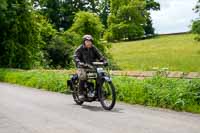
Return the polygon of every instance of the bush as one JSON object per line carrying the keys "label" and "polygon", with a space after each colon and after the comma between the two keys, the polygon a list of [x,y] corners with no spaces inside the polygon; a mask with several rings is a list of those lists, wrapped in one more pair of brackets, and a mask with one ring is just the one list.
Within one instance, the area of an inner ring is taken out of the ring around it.
{"label": "bush", "polygon": [[66,80],[69,78],[68,75],[51,71],[35,70],[30,70],[28,71],[16,69],[0,69],[0,81],[12,83],[26,86],[33,87],[40,89],[44,89],[49,91],[60,92],[66,92]]}
{"label": "bush", "polygon": [[132,40],[140,38],[144,35],[144,28],[143,30],[142,26],[137,25],[133,23],[121,23],[117,24],[112,24],[110,27],[112,38],[113,38],[117,40]]}
{"label": "bush", "polygon": [[[116,88],[117,95],[117,99],[124,102],[134,104],[139,104],[147,106],[151,106],[158,107],[167,108],[179,111],[186,111],[191,112],[200,113],[200,80],[196,79],[197,80],[175,79],[169,79],[161,76],[157,76],[152,78],[143,80],[138,80],[134,78],[130,77],[113,77],[113,82]],[[65,92],[69,90],[66,87],[66,81],[70,77],[63,71],[57,72],[53,71],[35,70],[28,71],[12,69],[0,69],[0,81],[18,84],[32,87],[41,88],[46,90],[60,92]]]}
{"label": "bush", "polygon": [[[100,39],[102,35],[104,30],[103,28],[103,24],[101,22],[99,17],[94,13],[87,12],[81,11],[77,13],[76,13],[73,25],[72,26],[67,32],[68,33],[75,33],[73,34],[80,37],[78,38],[82,38],[83,35],[88,34],[92,35],[94,39],[94,43],[97,48],[99,48],[102,53],[105,54],[106,49],[106,45],[103,45],[100,41]],[[78,45],[80,45],[79,43]]]}
{"label": "bush", "polygon": [[51,68],[70,68],[72,63],[72,56],[71,56],[73,52],[73,45],[66,42],[68,41],[63,37],[65,36],[58,35],[60,36],[55,36],[50,43],[46,48],[46,50],[45,50],[47,54],[46,57],[49,62],[48,65]]}
{"label": "bush", "polygon": [[194,80],[174,79],[170,79],[163,77],[157,76],[150,79],[141,80],[137,80],[133,78],[125,77],[120,77],[114,78],[114,82],[116,86],[117,90],[117,99],[121,101],[124,101],[128,103],[137,104],[142,104],[142,105],[158,107],[167,108],[179,111],[183,111],[194,112],[200,113],[200,80]]}
{"label": "bush", "polygon": [[70,32],[74,32],[82,36],[86,34],[91,34],[95,39],[96,40],[100,40],[101,35],[104,29],[103,28],[103,24],[101,22],[99,17],[94,13],[87,12],[83,11],[79,11],[81,12],[76,13],[73,25],[72,26],[69,30]]}
{"label": "bush", "polygon": [[113,35],[111,31],[106,31],[104,34],[104,38],[103,36],[104,40],[107,40],[109,42],[114,42],[114,40]]}
{"label": "bush", "polygon": [[196,35],[195,40],[200,41],[200,20],[197,20],[193,22],[192,27],[192,32],[196,34],[197,34],[197,37]]}
{"label": "bush", "polygon": [[21,68],[26,69],[37,68],[45,66],[50,62],[46,59],[45,48],[51,43],[52,39],[56,36],[57,32],[55,28],[49,22],[39,11],[34,9],[30,1],[24,0],[20,0],[6,1],[4,0],[1,4],[0,9],[2,13],[0,13],[0,30],[1,28],[0,37],[0,67]]}

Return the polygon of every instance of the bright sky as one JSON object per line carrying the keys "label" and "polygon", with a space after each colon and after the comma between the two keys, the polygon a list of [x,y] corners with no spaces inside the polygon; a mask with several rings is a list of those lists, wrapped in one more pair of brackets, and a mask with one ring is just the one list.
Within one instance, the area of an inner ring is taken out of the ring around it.
{"label": "bright sky", "polygon": [[153,21],[153,26],[155,27],[156,33],[172,33],[189,31],[190,30],[190,26],[193,20],[198,17],[198,14],[197,14],[192,10],[195,6],[197,2],[197,0],[154,0],[158,2],[159,2],[161,6],[161,10],[159,11],[152,11],[151,14]]}

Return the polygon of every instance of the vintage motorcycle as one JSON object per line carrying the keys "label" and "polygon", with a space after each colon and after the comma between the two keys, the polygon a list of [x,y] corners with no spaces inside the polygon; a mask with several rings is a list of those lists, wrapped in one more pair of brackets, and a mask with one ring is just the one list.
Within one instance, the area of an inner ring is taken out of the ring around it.
{"label": "vintage motorcycle", "polygon": [[85,102],[87,102],[100,101],[100,102],[102,106],[105,110],[109,110],[113,109],[114,106],[116,101],[116,95],[115,88],[112,82],[112,80],[110,76],[108,71],[105,70],[105,64],[102,62],[93,62],[92,65],[86,64],[87,68],[90,68],[86,70],[87,76],[87,81],[85,81],[84,86],[84,94],[85,98],[83,99],[79,99],[79,81],[78,74],[73,74],[70,79],[70,80],[67,81],[67,84],[70,89],[72,93],[73,98],[76,103],[76,104],[81,105]]}

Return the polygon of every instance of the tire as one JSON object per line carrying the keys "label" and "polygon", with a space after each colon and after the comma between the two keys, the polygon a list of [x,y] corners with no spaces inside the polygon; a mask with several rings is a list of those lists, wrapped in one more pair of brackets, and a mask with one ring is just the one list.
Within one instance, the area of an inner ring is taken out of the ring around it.
{"label": "tire", "polygon": [[84,102],[79,99],[77,94],[72,93],[74,94],[72,94],[74,101],[75,101],[77,105],[82,105]]}
{"label": "tire", "polygon": [[83,100],[82,102],[79,98],[78,93],[78,88],[73,85],[73,91],[72,96],[77,105],[81,105],[85,102]]}
{"label": "tire", "polygon": [[[112,82],[105,81],[101,84],[103,85],[98,89],[98,94],[100,102],[102,106],[105,110],[109,110],[113,109],[114,105],[115,107],[116,99],[116,95],[115,88]],[[107,104],[106,102],[108,101],[111,102]]]}

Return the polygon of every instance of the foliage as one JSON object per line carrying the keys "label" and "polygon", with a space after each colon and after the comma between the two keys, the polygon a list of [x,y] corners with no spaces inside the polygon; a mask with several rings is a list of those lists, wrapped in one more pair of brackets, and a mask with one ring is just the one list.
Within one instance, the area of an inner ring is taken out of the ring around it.
{"label": "foliage", "polygon": [[[79,38],[82,38],[83,35],[88,34],[92,35],[94,39],[94,43],[97,48],[99,48],[101,52],[105,54],[106,46],[107,45],[103,45],[100,41],[101,36],[103,33],[104,27],[100,20],[100,19],[96,14],[88,12],[81,11],[77,13],[75,17],[74,22],[72,26],[67,32],[72,33],[76,33],[74,34],[79,35]],[[79,43],[78,45],[80,45]]]}
{"label": "foliage", "polygon": [[50,44],[46,49],[47,53],[47,58],[50,62],[49,64],[51,68],[62,68],[69,67],[71,58],[70,59],[71,50],[72,50],[70,45],[66,45],[66,44],[65,40],[61,37],[59,36],[55,36],[52,40]]}
{"label": "foliage", "polygon": [[156,10],[154,11],[160,10],[160,4],[159,3],[154,1],[155,0],[146,0],[146,6],[147,14],[146,18],[147,16],[146,23],[143,28],[144,28],[145,32],[145,35],[148,36],[153,36],[154,34],[155,29],[153,27],[152,20],[150,14],[150,10]]}
{"label": "foliage", "polygon": [[[124,102],[134,104],[138,104],[148,106],[167,108],[179,111],[186,111],[191,112],[200,113],[200,80],[196,79],[191,80],[181,79],[169,79],[161,76],[157,76],[152,78],[141,80],[136,79],[131,77],[113,77],[113,82],[116,88],[117,95],[117,99]],[[12,69],[0,69],[0,81],[18,84],[33,87],[47,90],[51,91],[62,92],[68,92],[68,88],[66,88],[66,80],[70,78],[65,71],[56,71],[36,70],[32,70],[28,71]]]}
{"label": "foliage", "polygon": [[197,3],[194,9],[194,10],[196,13],[200,13],[200,0],[197,0]]}
{"label": "foliage", "polygon": [[200,41],[200,20],[197,20],[193,22],[192,27],[192,31],[195,35],[196,34],[195,40]]}
{"label": "foliage", "polygon": [[114,0],[112,1],[111,2],[111,16],[109,16],[109,21],[108,19],[109,25],[109,30],[112,34],[114,39],[119,40],[124,39],[133,40],[134,38],[138,38],[145,34],[142,26],[143,25],[145,24],[145,19],[142,15],[143,12],[145,7],[144,3],[137,1],[118,1]]}
{"label": "foliage", "polygon": [[40,50],[40,48],[42,44],[42,40],[40,36],[40,32],[38,30],[38,24],[37,19],[31,7],[31,4],[25,0],[12,0],[14,1],[8,0],[6,6],[7,4],[7,8],[4,8],[3,15],[4,13],[4,21],[1,21],[0,27],[1,31],[0,36],[0,65],[6,67],[28,68],[34,67],[40,65],[42,61],[42,58],[43,54]]}
{"label": "foliage", "polygon": [[103,31],[103,26],[99,18],[96,14],[88,12],[81,11],[77,13],[74,20],[74,24],[72,26],[69,31],[76,32],[78,34],[82,36],[85,34],[90,34],[97,40],[99,40],[101,36],[101,34]]}
{"label": "foliage", "polygon": [[[69,67],[71,62],[72,47],[70,43],[67,43],[66,39],[62,33],[58,33],[56,29],[48,22],[45,16],[43,16],[38,12],[32,9],[32,5],[25,0],[20,2],[16,0],[14,1],[9,1],[5,4],[1,4],[0,8],[4,11],[1,16],[0,19],[5,20],[0,22],[0,27],[2,32],[0,34],[0,66],[4,67],[21,68],[28,69],[32,68],[45,67]],[[71,38],[66,38],[70,41]]]}
{"label": "foliage", "polygon": [[14,69],[0,69],[0,81],[12,83],[36,88],[43,89],[50,91],[61,92],[65,92],[66,90],[66,80],[68,79],[68,75],[62,74],[64,73],[59,73],[51,71],[51,72],[40,70],[31,70],[27,71]]}
{"label": "foliage", "polygon": [[[145,24],[142,20],[148,20],[148,17],[144,19],[140,14],[143,13],[150,17],[148,11],[152,9],[155,10],[158,6],[154,0],[142,0],[144,1],[137,0],[133,3],[126,4],[128,1],[122,1],[120,6],[120,1],[102,0],[97,1],[95,0],[52,0],[2,0],[0,4],[0,31],[1,29],[0,38],[0,67],[20,68],[27,69],[43,67],[44,68],[68,68],[73,65],[71,63],[73,51],[82,41],[82,34],[91,34],[94,36],[95,40],[94,44],[101,50],[103,54],[110,58],[107,48],[110,47],[107,43],[102,43],[102,37],[104,33],[104,28],[110,27],[109,28],[104,37],[111,41],[114,40],[127,39],[127,38],[132,40],[141,36],[145,33],[151,34],[153,30],[151,21]],[[137,19],[137,21],[130,21],[127,17],[127,15],[132,17],[133,19]],[[113,2],[117,5],[115,10]],[[143,5],[139,8],[137,8],[138,5]],[[109,21],[107,21],[110,13],[110,14]]]}
{"label": "foliage", "polygon": [[110,12],[110,0],[101,0],[101,1],[99,5],[99,14],[102,24],[106,27],[104,28],[108,28],[107,20]]}
{"label": "foliage", "polygon": [[[200,41],[200,20],[198,17],[198,19],[193,21],[192,25],[192,29],[191,29],[194,34],[196,34],[195,40]],[[194,9],[193,10],[200,15],[200,0],[198,0],[196,5]]]}
{"label": "foliage", "polygon": [[48,67],[53,68],[69,68],[73,66],[73,61],[72,63],[73,57],[73,52],[76,46],[81,43],[82,39],[81,39],[80,35],[77,34],[73,32],[69,33],[70,32],[67,32],[63,33],[57,33],[56,36],[54,36],[49,44],[45,49],[46,56],[48,61],[49,61]]}
{"label": "foliage", "polygon": [[105,25],[106,23],[104,22],[106,22],[108,14],[108,0],[100,0],[102,1],[96,0],[54,0],[33,0],[35,4],[34,5],[35,8],[39,10],[39,11],[50,19],[51,23],[53,23],[56,27],[56,29],[64,28],[64,30],[66,30],[70,28],[72,26],[74,18],[76,13],[80,11],[90,11],[96,13],[98,13],[101,17],[102,23],[103,21]]}
{"label": "foliage", "polygon": [[106,33],[104,38],[109,41],[120,40],[133,40],[142,38],[145,35],[150,35],[154,34],[154,30],[152,26],[152,23],[149,10],[159,10],[160,6],[158,3],[154,2],[154,0],[134,0],[136,1],[129,0],[123,1],[115,0],[111,0],[111,14],[108,19],[108,24],[109,28]]}
{"label": "foliage", "polygon": [[118,77],[114,78],[114,82],[116,86],[117,90],[117,96],[120,101],[123,101],[134,104],[140,104],[150,106],[158,107],[167,108],[180,111],[185,111],[200,112],[200,103],[199,99],[200,89],[200,81],[198,80],[191,80],[173,79],[169,79],[162,77],[157,76],[159,77],[154,77],[151,79],[139,80],[133,79],[135,78],[122,77]]}

